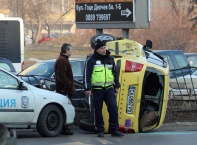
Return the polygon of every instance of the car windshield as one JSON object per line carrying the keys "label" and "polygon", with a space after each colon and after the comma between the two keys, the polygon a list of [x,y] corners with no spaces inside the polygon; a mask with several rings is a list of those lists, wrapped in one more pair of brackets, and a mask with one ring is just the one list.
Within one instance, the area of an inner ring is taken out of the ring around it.
{"label": "car windshield", "polygon": [[[50,62],[45,63],[47,62],[39,62],[29,67],[20,73],[19,75],[25,75],[36,76],[53,77],[54,71],[54,65],[55,61],[53,62],[48,63]],[[71,61],[72,71],[73,69],[73,75],[76,76],[82,76],[83,74],[83,72],[85,60],[79,60],[75,61]]]}
{"label": "car windshield", "polygon": [[11,72],[12,72],[12,70],[8,64],[3,62],[1,64],[0,62],[0,67],[1,67]]}
{"label": "car windshield", "polygon": [[37,63],[33,65],[26,69],[22,72],[18,75],[27,75],[42,76],[50,76],[54,71],[54,64],[48,63]]}

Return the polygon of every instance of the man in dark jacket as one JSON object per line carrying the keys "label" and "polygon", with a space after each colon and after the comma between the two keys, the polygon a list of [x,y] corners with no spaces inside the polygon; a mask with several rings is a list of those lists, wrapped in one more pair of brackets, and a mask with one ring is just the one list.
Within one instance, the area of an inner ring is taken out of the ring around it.
{"label": "man in dark jacket", "polygon": [[118,93],[120,85],[118,77],[116,70],[114,59],[111,55],[110,57],[110,53],[105,47],[105,43],[98,39],[95,43],[95,49],[94,54],[87,59],[84,71],[84,86],[85,92],[87,96],[91,96],[93,93],[93,102],[95,113],[96,128],[98,133],[98,137],[104,137],[104,124],[102,112],[103,102],[104,100],[106,104],[109,114],[109,127],[111,134],[111,136],[115,136],[120,137],[124,135],[119,131],[118,115],[118,111],[115,93]]}
{"label": "man in dark jacket", "polygon": [[[69,57],[71,56],[72,52],[72,46],[69,44],[66,43],[62,45],[60,54],[56,61],[54,68],[55,70],[55,74],[56,88],[56,92],[67,96],[68,96],[70,100],[75,91],[74,86],[74,82],[72,69],[71,65],[69,61]],[[68,127],[69,126],[65,126],[63,131],[64,131],[65,134],[71,135],[73,134]]]}

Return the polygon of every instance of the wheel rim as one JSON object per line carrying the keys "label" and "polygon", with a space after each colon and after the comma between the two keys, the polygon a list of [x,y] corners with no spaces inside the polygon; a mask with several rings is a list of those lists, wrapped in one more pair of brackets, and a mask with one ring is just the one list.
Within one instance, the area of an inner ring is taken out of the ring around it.
{"label": "wheel rim", "polygon": [[46,125],[48,129],[48,130],[53,131],[59,130],[58,129],[59,127],[60,117],[58,113],[59,112],[54,111],[50,111],[47,115],[46,121]]}

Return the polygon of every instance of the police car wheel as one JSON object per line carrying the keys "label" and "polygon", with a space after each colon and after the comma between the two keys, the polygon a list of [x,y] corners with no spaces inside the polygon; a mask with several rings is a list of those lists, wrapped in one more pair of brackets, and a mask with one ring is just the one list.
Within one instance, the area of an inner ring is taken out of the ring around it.
{"label": "police car wheel", "polygon": [[49,105],[45,107],[41,112],[38,119],[37,125],[37,129],[40,135],[44,137],[52,137],[56,136],[62,131],[63,125],[63,114],[59,107],[55,105]]}
{"label": "police car wheel", "polygon": [[80,119],[79,127],[80,129],[91,132],[95,132],[96,133],[95,125],[94,124],[92,120],[90,119],[82,119],[81,121]]}

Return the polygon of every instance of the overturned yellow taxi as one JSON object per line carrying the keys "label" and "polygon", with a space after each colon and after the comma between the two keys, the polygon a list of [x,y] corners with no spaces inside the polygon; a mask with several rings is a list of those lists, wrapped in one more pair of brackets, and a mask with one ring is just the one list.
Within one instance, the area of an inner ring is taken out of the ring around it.
{"label": "overturned yellow taxi", "polygon": [[[169,92],[169,66],[162,57],[152,51],[148,45],[143,46],[137,42],[132,40],[127,39],[115,40],[106,42],[106,47],[111,53],[111,55],[115,57],[116,65],[117,69],[119,73],[119,80],[121,84],[120,90],[117,96],[118,109],[119,121],[119,128],[121,132],[126,132],[133,133],[142,132],[158,128],[161,126],[164,120],[167,107],[168,98]],[[93,114],[90,119],[81,119],[79,127],[82,129],[88,131],[95,131],[94,124],[94,119]],[[103,111],[103,117],[105,125],[105,133],[109,133],[109,125],[108,120],[109,120],[107,108],[104,104]]]}

